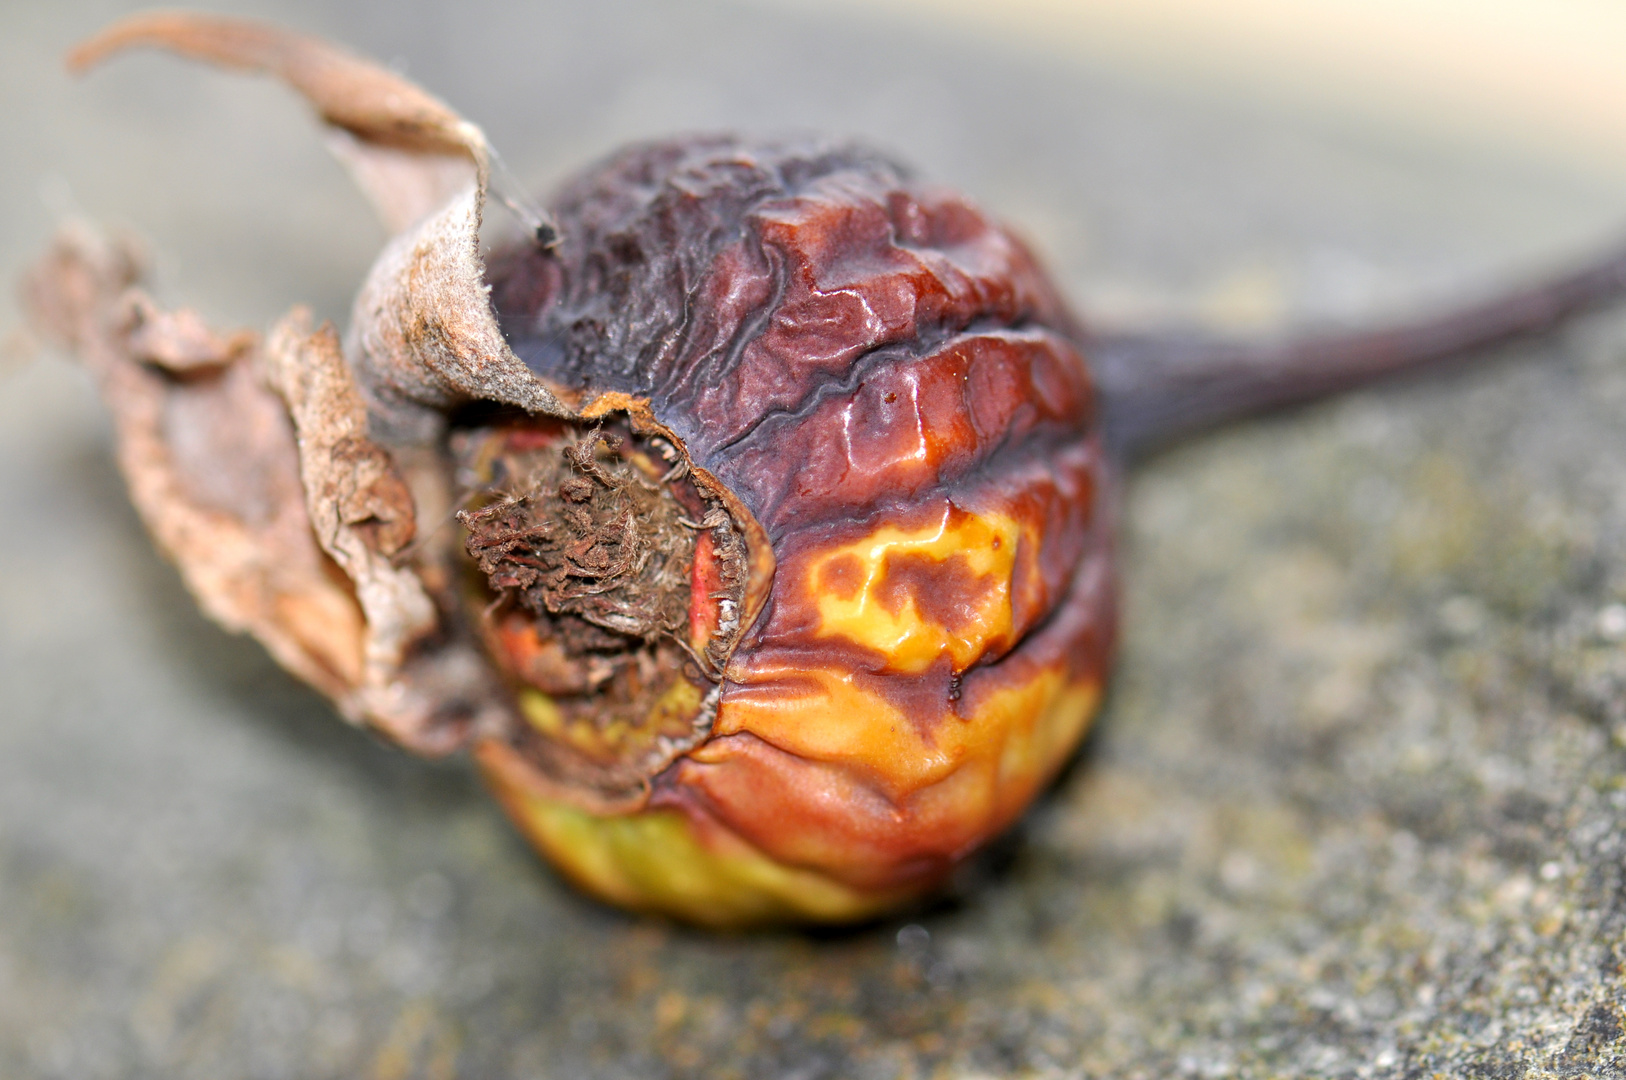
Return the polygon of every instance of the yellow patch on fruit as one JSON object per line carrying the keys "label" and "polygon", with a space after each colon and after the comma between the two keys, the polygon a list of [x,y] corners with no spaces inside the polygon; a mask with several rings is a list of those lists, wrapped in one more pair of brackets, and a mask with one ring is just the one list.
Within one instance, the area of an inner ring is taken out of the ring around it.
{"label": "yellow patch on fruit", "polygon": [[646,810],[623,815],[601,816],[540,795],[507,775],[500,752],[491,743],[476,751],[486,779],[528,839],[579,887],[602,899],[631,909],[664,913],[703,925],[726,928],[790,922],[847,922],[871,917],[908,898],[907,891],[859,891],[814,871],[781,865],[733,834],[719,828],[699,837],[687,815],[675,810]]}
{"label": "yellow patch on fruit", "polygon": [[[1024,776],[1047,776],[1075,745],[1099,702],[1099,688],[1093,681],[1068,683],[1060,670],[1047,668],[984,695],[965,713],[952,712],[947,701],[940,720],[925,726],[912,721],[877,692],[859,685],[848,671],[825,668],[754,668],[748,683],[737,687],[723,697],[713,731],[720,736],[746,731],[787,752],[808,759],[858,767],[897,799],[938,783],[970,765],[986,773],[989,800]],[[706,746],[692,752],[696,760],[706,760]]]}
{"label": "yellow patch on fruit", "polygon": [[[947,655],[957,672],[966,669],[996,644],[1009,642],[1013,634],[1012,591],[1018,546],[1025,529],[1007,515],[963,513],[946,504],[940,520],[914,530],[884,525],[860,540],[819,554],[806,574],[819,618],[818,636],[843,638],[886,655],[891,670],[919,674]],[[900,587],[895,577],[906,562],[937,569],[920,577],[920,587],[936,586],[940,594],[930,600],[954,609],[953,627],[927,613],[915,591]]]}
{"label": "yellow patch on fruit", "polygon": [[997,816],[1008,821],[1020,814],[1034,794],[1060,767],[1080,741],[1100,703],[1100,685],[1093,681],[1064,682],[1058,674],[1048,673],[1042,681],[1050,684],[1039,688],[1042,704],[1032,712],[1033,699],[1024,699],[1019,690],[1010,690],[1011,698],[1002,701],[997,694],[988,707],[1008,709],[1006,734],[999,747],[993,780]]}
{"label": "yellow patch on fruit", "polygon": [[551,697],[532,687],[522,687],[515,693],[522,715],[541,734],[597,760],[611,761],[626,756],[631,743],[645,744],[661,737],[682,737],[692,730],[694,721],[702,706],[702,691],[680,675],[675,677],[645,717],[615,717],[605,722],[603,716],[571,715]]}

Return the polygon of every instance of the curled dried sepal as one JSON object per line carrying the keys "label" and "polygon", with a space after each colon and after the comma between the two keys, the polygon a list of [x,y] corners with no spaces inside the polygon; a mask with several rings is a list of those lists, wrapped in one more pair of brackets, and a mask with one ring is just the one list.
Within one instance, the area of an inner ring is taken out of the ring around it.
{"label": "curled dried sepal", "polygon": [[190,591],[210,616],[231,630],[253,633],[283,665],[335,700],[343,700],[363,679],[363,617],[353,593],[314,540],[303,497],[294,434],[283,404],[255,375],[260,339],[248,331],[220,338],[192,312],[163,313],[139,290],[140,262],[130,245],[81,225],[66,228],[25,280],[25,299],[40,336],[74,353],[95,376],[114,414],[118,459],[138,510],[164,551],[176,562]]}
{"label": "curled dried sepal", "polygon": [[530,413],[569,419],[576,414],[509,349],[492,310],[478,241],[485,188],[472,185],[408,231],[393,239],[375,262],[355,301],[346,349],[383,431],[397,442],[426,443],[439,435],[441,411],[466,401],[483,400],[516,406]]}
{"label": "curled dried sepal", "polygon": [[281,664],[333,700],[350,720],[368,724],[418,753],[439,754],[459,747],[473,727],[501,727],[507,710],[493,695],[489,668],[473,647],[446,631],[419,564],[404,558],[417,530],[412,495],[390,454],[367,437],[367,417],[330,326],[312,332],[303,311],[288,316],[265,343],[251,331],[217,335],[193,311],[162,311],[140,290],[140,263],[129,246],[81,225],[67,228],[25,281],[25,298],[39,334],[78,356],[96,377],[115,419],[119,461],[140,514],[204,610],[223,626],[258,638]]}
{"label": "curled dried sepal", "polygon": [[298,308],[275,327],[265,347],[265,379],[286,404],[296,432],[306,508],[316,541],[347,575],[364,616],[361,677],[342,704],[401,743],[426,752],[444,752],[459,745],[471,716],[449,716],[442,694],[473,704],[481,698],[482,667],[470,656],[452,667],[464,669],[463,678],[418,670],[437,650],[414,656],[414,646],[437,630],[441,619],[416,569],[397,563],[417,534],[413,496],[387,451],[369,438],[367,413],[331,325],[311,332],[309,313]]}
{"label": "curled dried sepal", "polygon": [[321,40],[255,22],[182,13],[147,13],[119,22],[73,51],[69,66],[81,71],[135,44],[162,47],[192,58],[274,75],[305,97],[334,130],[330,143],[396,237],[378,258],[356,302],[345,350],[379,429],[395,442],[425,445],[440,435],[439,410],[468,400],[492,400],[549,416],[569,417],[571,410],[509,350],[491,309],[478,242],[491,153],[483,132],[438,99],[386,69]]}
{"label": "curled dried sepal", "polygon": [[398,232],[442,204],[453,193],[477,181],[483,186],[491,152],[482,131],[425,90],[380,66],[322,40],[253,21],[177,12],[148,12],[119,21],[74,49],[67,59],[71,70],[82,72],[124,49],[140,45],[162,47],[197,60],[274,75],[302,95],[339,134],[332,144],[392,232]]}

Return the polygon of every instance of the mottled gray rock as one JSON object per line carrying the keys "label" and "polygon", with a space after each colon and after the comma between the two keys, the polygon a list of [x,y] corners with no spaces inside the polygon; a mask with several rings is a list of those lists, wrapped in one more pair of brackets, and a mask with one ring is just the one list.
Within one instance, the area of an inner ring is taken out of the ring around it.
{"label": "mottled gray rock", "polygon": [[[105,423],[82,375],[54,359],[0,376],[0,1075],[26,1077],[335,1077],[1522,1076],[1619,1074],[1626,1041],[1626,315],[1600,316],[1457,377],[1391,387],[1184,445],[1140,471],[1126,493],[1127,631],[1116,690],[1085,755],[1006,846],[938,908],[847,933],[718,937],[626,917],[576,897],[527,852],[458,761],[427,765],[373,744],[273,667],[257,648],[206,625],[143,537],[109,461]],[[587,8],[391,5],[389,18],[298,3],[255,6],[391,58],[484,125],[521,174],[546,179],[628,137],[676,128],[813,126],[857,131],[1000,206],[1035,236],[1082,302],[1119,314],[1350,320],[1437,300],[1569,250],[1626,218],[1626,196],[1474,147],[1400,144],[1368,132],[974,47],[930,26],[858,28],[750,7],[609,2]],[[199,303],[216,321],[264,322],[298,299],[339,316],[380,237],[280,90],[138,58],[73,86],[52,57],[122,7],[108,4],[0,11],[1,271],[11,277],[42,244],[66,190],[92,215],[133,223],[155,242],[170,299]]]}

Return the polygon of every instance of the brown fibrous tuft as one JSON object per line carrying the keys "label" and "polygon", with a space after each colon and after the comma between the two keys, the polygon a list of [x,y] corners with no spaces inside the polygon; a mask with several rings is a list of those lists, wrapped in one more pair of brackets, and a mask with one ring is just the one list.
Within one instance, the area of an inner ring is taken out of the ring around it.
{"label": "brown fibrous tuft", "polygon": [[[520,474],[498,478],[500,495],[485,507],[458,514],[468,531],[466,548],[495,591],[519,604],[536,617],[553,621],[570,651],[596,651],[686,634],[695,536],[680,505],[660,479],[649,479],[633,464],[616,456],[624,439],[595,429],[578,441],[566,441],[555,453],[530,456]],[[505,470],[515,468],[508,457]]]}

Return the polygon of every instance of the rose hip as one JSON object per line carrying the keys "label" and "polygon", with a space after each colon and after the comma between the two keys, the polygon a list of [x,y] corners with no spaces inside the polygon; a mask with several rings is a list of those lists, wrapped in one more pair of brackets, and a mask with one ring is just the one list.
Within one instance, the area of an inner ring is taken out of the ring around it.
{"label": "rose hip", "polygon": [[1076,748],[1102,697],[1115,641],[1114,476],[1134,453],[1198,428],[1452,358],[1495,340],[1541,330],[1626,288],[1626,259],[1615,257],[1553,283],[1417,326],[1263,346],[1099,335],[1075,320],[1026,245],[969,201],[871,150],[839,141],[687,137],[628,148],[565,186],[547,215],[516,205],[532,234],[483,261],[477,239],[492,157],[481,130],[402,78],[324,43],[245,21],[149,14],[116,25],[75,53],[76,67],[137,43],[279,76],[317,106],[338,151],[395,235],[362,285],[345,338],[294,311],[269,334],[216,335],[188,312],[164,312],[140,290],[141,267],[127,247],[85,229],[66,232],[27,283],[36,322],[95,372],[117,420],[120,459],[138,508],[206,611],[229,628],[248,631],[351,718],[422,754],[469,747],[498,799],[531,841],[580,886],[613,902],[713,925],[860,919],[930,892],[979,847],[1016,820]]}

